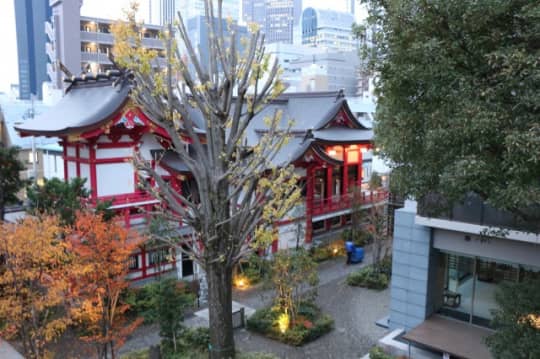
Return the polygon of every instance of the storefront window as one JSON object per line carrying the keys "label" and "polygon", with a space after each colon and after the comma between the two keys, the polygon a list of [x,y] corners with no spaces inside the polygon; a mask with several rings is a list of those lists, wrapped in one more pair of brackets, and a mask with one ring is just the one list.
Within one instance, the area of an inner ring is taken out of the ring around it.
{"label": "storefront window", "polygon": [[441,267],[444,276],[441,305],[439,311],[442,315],[446,315],[475,324],[485,326],[490,326],[490,322],[493,316],[493,311],[498,308],[494,295],[502,283],[520,281],[540,275],[539,268],[528,267],[481,257],[469,257],[451,253],[441,252]]}

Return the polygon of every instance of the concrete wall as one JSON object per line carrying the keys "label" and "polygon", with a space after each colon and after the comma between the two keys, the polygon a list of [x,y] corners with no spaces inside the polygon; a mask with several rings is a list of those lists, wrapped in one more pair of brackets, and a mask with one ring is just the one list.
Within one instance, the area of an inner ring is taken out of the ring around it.
{"label": "concrete wall", "polygon": [[391,283],[390,329],[402,328],[408,330],[413,328],[423,322],[432,309],[428,305],[428,289],[429,275],[428,268],[430,263],[431,233],[430,228],[415,224],[415,210],[410,208],[402,208],[395,212],[394,240],[393,245],[393,271]]}
{"label": "concrete wall", "polygon": [[540,245],[533,243],[522,242],[509,239],[497,238],[483,239],[478,236],[460,232],[438,229],[434,229],[434,241],[433,246],[441,250],[464,254],[470,256],[478,256],[498,260],[504,262],[517,263],[530,266],[540,267]]}

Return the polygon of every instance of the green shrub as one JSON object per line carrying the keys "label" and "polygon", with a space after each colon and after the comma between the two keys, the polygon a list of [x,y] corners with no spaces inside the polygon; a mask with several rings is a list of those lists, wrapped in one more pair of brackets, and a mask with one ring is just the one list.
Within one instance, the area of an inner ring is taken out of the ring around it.
{"label": "green shrub", "polygon": [[185,345],[188,347],[203,351],[207,350],[208,346],[210,342],[210,335],[209,328],[205,327],[198,327],[196,328],[188,328],[183,332],[181,337]]}
{"label": "green shrub", "polygon": [[387,288],[389,283],[389,279],[388,275],[382,272],[376,272],[372,266],[366,266],[355,272],[349,274],[347,278],[347,284],[353,286],[357,286],[380,290]]}
{"label": "green shrub", "polygon": [[373,347],[369,352],[369,358],[372,359],[394,359],[394,356],[390,355],[385,353],[382,348],[378,347]]}
{"label": "green shrub", "polygon": [[134,351],[121,356],[120,358],[123,359],[148,359],[150,354],[149,353],[149,349],[144,349],[142,350]]}
{"label": "green shrub", "polygon": [[306,320],[300,320],[284,333],[280,333],[277,323],[279,313],[268,308],[258,310],[248,319],[247,324],[248,329],[259,333],[270,338],[283,342],[290,345],[299,346],[316,339],[332,330],[334,322],[330,316],[320,314],[320,309],[310,302],[302,302],[299,306],[298,317],[305,317],[311,324],[308,328],[305,324]]}
{"label": "green shrub", "polygon": [[392,272],[392,257],[391,255],[387,255],[381,260],[379,265],[380,267],[381,272],[386,274],[389,278],[391,276]]}
{"label": "green shrub", "polygon": [[320,310],[313,301],[301,301],[298,306],[298,310],[297,315],[305,317],[311,320],[313,320],[320,314]]}
{"label": "green shrub", "polygon": [[147,324],[157,323],[159,319],[159,313],[158,311],[160,299],[160,294],[163,288],[170,288],[169,293],[161,294],[167,297],[171,295],[183,296],[183,300],[190,303],[194,303],[195,297],[190,291],[188,283],[183,282],[179,282],[173,278],[168,278],[139,287],[133,288],[128,288],[124,293],[126,303],[130,304],[129,312],[132,316],[144,318],[144,323]]}
{"label": "green shrub", "polygon": [[305,343],[307,338],[309,335],[309,330],[302,326],[296,326],[289,329],[283,333],[279,333],[278,339],[283,342],[287,344],[296,346],[300,346]]}
{"label": "green shrub", "polygon": [[312,341],[320,337],[329,332],[333,329],[334,321],[329,315],[323,315],[316,320],[315,321],[313,326],[310,330],[308,334],[307,341]]}
{"label": "green shrub", "polygon": [[247,328],[256,332],[264,334],[270,332],[272,329],[272,327],[277,319],[278,313],[270,308],[264,308],[256,311],[251,317],[247,319]]}

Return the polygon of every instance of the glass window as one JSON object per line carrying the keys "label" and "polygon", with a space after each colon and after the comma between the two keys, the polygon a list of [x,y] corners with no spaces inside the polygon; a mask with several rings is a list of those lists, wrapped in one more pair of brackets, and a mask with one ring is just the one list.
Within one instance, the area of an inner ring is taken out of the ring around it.
{"label": "glass window", "polygon": [[137,254],[138,255],[133,255],[129,257],[129,270],[135,270],[139,268],[139,255]]}

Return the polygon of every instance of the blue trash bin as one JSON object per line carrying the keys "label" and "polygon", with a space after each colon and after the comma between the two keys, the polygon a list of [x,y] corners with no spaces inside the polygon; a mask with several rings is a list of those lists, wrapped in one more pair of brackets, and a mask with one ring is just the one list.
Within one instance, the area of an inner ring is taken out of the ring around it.
{"label": "blue trash bin", "polygon": [[359,263],[363,261],[364,255],[364,251],[363,247],[354,247],[354,249],[352,253],[352,257],[351,259],[352,263]]}

